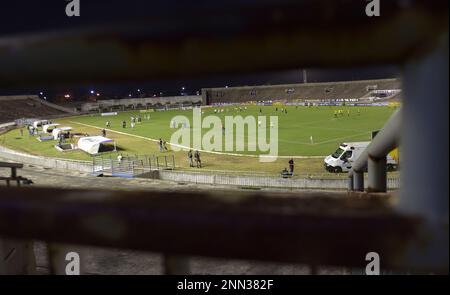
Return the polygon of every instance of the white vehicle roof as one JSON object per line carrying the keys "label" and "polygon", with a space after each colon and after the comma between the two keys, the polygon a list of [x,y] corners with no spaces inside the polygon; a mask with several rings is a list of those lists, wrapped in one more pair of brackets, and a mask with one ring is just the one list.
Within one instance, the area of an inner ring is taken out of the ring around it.
{"label": "white vehicle roof", "polygon": [[362,148],[366,148],[369,144],[370,142],[368,141],[366,142],[354,142],[344,143],[340,144],[340,147],[347,148],[347,147]]}

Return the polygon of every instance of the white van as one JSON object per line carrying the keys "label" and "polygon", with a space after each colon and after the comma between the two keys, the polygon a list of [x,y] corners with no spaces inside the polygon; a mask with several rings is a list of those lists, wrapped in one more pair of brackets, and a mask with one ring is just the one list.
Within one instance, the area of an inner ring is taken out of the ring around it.
{"label": "white van", "polygon": [[[340,144],[339,148],[332,154],[328,156],[324,159],[324,166],[327,171],[336,173],[347,172],[351,169],[353,161],[356,161],[361,154],[367,147],[371,142],[354,142],[352,143],[344,143]],[[387,157],[387,170],[390,171],[397,169],[397,164],[390,154]]]}

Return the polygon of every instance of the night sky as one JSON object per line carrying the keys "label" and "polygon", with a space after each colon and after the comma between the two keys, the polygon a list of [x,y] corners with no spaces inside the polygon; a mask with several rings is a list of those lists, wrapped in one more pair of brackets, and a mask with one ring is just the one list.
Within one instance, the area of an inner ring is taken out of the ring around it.
{"label": "night sky", "polygon": [[[172,13],[176,6],[176,13],[189,13],[193,1],[177,0],[152,1],[146,0],[81,0],[81,16],[69,18],[65,15],[65,7],[68,0],[29,0],[27,1],[1,1],[0,6],[0,37],[11,36],[69,29],[93,25],[100,23],[120,23],[121,19],[139,18],[148,18],[156,14]],[[134,97],[138,89],[150,96],[161,92],[165,95],[179,95],[182,87],[186,87],[186,94],[194,94],[202,88],[214,87],[250,85],[298,83],[303,81],[302,69],[295,69],[290,71],[257,73],[243,75],[211,76],[187,80],[161,80],[136,83],[99,85],[74,85],[57,88],[43,85],[38,88],[12,89],[0,89],[0,95],[17,94],[36,94],[43,90],[49,99],[57,93],[69,92],[81,95],[85,94],[92,90],[100,92],[103,98],[116,97],[124,97],[131,93]],[[390,78],[397,76],[398,69],[391,66],[383,66],[385,67],[331,70],[319,69],[308,69],[308,82],[314,82]],[[227,5],[237,5],[257,3],[262,4],[267,0],[238,0],[216,1],[196,0],[196,6],[217,9]],[[292,0],[279,0],[288,2]]]}

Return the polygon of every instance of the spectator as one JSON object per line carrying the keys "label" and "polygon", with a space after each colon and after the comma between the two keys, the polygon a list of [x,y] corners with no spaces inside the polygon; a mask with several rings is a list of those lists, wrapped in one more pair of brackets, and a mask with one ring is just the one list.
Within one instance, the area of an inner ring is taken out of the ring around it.
{"label": "spectator", "polygon": [[21,127],[20,132],[20,136],[23,137],[23,129]]}
{"label": "spectator", "polygon": [[160,152],[163,152],[163,142],[161,138],[159,140],[159,148]]}
{"label": "spectator", "polygon": [[291,175],[292,176],[293,176],[294,170],[294,160],[291,158],[288,163],[289,163],[289,171]]}
{"label": "spectator", "polygon": [[188,155],[189,165],[190,167],[194,167],[193,162],[193,157],[192,150],[189,150]]}
{"label": "spectator", "polygon": [[289,176],[289,171],[285,168],[284,168],[281,173],[281,177],[284,178],[289,178],[290,174]]}
{"label": "spectator", "polygon": [[200,154],[198,150],[196,150],[194,155],[196,163],[197,168],[202,168]]}
{"label": "spectator", "polygon": [[102,129],[102,136],[105,137],[106,137],[106,130],[104,129]]}

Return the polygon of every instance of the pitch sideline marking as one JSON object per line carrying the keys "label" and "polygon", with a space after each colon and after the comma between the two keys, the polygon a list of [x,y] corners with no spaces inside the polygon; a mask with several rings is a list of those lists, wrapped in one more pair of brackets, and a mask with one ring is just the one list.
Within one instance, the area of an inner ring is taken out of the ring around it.
{"label": "pitch sideline marking", "polygon": [[[87,124],[73,121],[68,121],[71,123],[80,125],[101,130],[105,129],[107,131],[116,133],[121,134],[126,136],[130,136],[154,142],[159,142],[159,140],[128,133],[123,132],[105,128],[103,128]],[[259,155],[254,155],[242,154],[230,153],[211,151],[203,150],[199,149],[199,151],[206,153],[216,154],[221,155],[225,155],[243,157],[259,158],[261,156]],[[284,159],[289,158],[306,159],[323,158],[326,156],[275,156],[278,158]],[[172,146],[176,146],[186,150],[188,150],[191,148],[177,144],[169,143],[168,141],[168,144]],[[261,155],[264,156],[266,155]]]}

